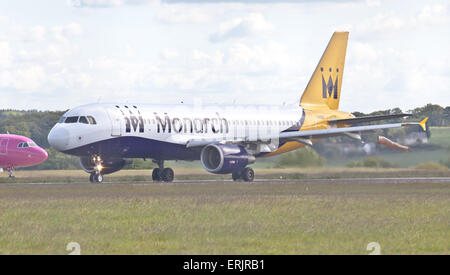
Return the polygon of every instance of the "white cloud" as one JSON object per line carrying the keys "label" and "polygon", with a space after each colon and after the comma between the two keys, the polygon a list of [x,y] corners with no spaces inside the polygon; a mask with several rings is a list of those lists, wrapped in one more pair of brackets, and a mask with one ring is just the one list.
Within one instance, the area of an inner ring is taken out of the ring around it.
{"label": "white cloud", "polygon": [[354,28],[358,36],[363,36],[387,34],[389,35],[397,33],[400,31],[412,30],[440,24],[450,23],[450,17],[447,4],[437,4],[433,5],[426,5],[421,9],[411,15],[398,13],[392,11],[379,13],[374,16],[363,21]]}
{"label": "white cloud", "polygon": [[42,85],[46,80],[46,75],[44,70],[41,66],[33,64],[24,64],[22,65],[11,69],[6,71],[6,70],[0,72],[0,78],[2,81],[0,85],[0,88],[6,88],[10,87],[19,90],[30,92],[35,91],[42,86]]}
{"label": "white cloud", "polygon": [[45,39],[45,36],[47,31],[45,27],[38,25],[39,26],[34,26],[30,28],[30,34],[32,38],[33,41],[41,41]]}
{"label": "white cloud", "polygon": [[[450,101],[446,88],[450,85],[450,57],[446,47],[449,43],[448,29],[449,23],[448,3],[437,1],[426,5],[420,2],[365,0],[334,3],[322,1],[318,4],[278,3],[261,1],[257,4],[233,3],[171,3],[148,0],[81,0],[82,7],[114,7],[110,9],[61,9],[63,16],[53,17],[43,12],[38,15],[16,8],[22,16],[0,17],[0,92],[13,92],[23,99],[19,102],[9,101],[4,107],[22,108],[61,109],[95,101],[100,97],[109,101],[176,102],[183,97],[187,103],[190,98],[200,97],[206,103],[233,103],[260,103],[265,104],[298,101],[325,46],[332,26],[351,29],[341,104],[343,110],[351,111],[358,110],[364,111],[401,106],[404,110],[430,102],[449,105]],[[29,23],[17,21],[26,16]],[[135,9],[129,6],[144,4]]]}
{"label": "white cloud", "polygon": [[[18,24],[4,16],[0,22],[3,28],[0,37],[0,90],[12,92],[29,96],[35,92],[37,92],[41,95],[47,94],[56,88],[66,85],[67,74],[61,73],[66,66],[72,62],[71,57],[78,50],[76,45],[71,40],[72,38],[83,34],[83,29],[81,25],[76,23],[71,23],[63,25],[46,26],[38,25],[29,27],[24,25]],[[23,101],[29,104],[31,101]]]}
{"label": "white cloud", "polygon": [[60,42],[66,42],[71,38],[77,36],[79,36],[83,34],[83,29],[81,25],[77,23],[70,23],[66,25],[53,26],[50,30],[52,34],[52,38]]}
{"label": "white cloud", "polygon": [[212,42],[219,42],[224,41],[231,38],[238,38],[256,35],[271,31],[275,29],[272,23],[267,22],[262,14],[258,13],[252,13],[247,16],[242,18],[236,18],[230,21],[221,24],[218,31],[214,33],[209,37]]}
{"label": "white cloud", "polygon": [[379,7],[381,4],[380,0],[366,0],[366,3],[368,7]]}
{"label": "white cloud", "polygon": [[69,4],[74,7],[111,7],[123,5],[125,2],[125,0],[69,0]]}
{"label": "white cloud", "polygon": [[363,33],[373,33],[394,32],[399,30],[407,25],[407,22],[402,18],[396,14],[392,12],[382,13],[375,16],[364,21],[356,27],[356,31]]}
{"label": "white cloud", "polygon": [[1,42],[0,40],[0,70],[3,68],[7,68],[11,65],[13,57],[12,54],[11,49],[8,43],[6,42]]}
{"label": "white cloud", "polygon": [[73,7],[82,8],[106,8],[117,7],[125,5],[140,5],[155,2],[159,2],[159,0],[68,0],[69,5]]}
{"label": "white cloud", "polygon": [[443,5],[438,4],[434,5],[428,5],[424,6],[422,10],[420,11],[416,17],[417,19],[417,23],[420,24],[438,24],[445,23],[449,21],[448,5]]}
{"label": "white cloud", "polygon": [[160,5],[156,17],[160,22],[173,24],[190,23],[207,23],[213,20],[212,14],[199,7],[193,7],[182,5],[184,6],[174,5]]}
{"label": "white cloud", "polygon": [[396,49],[388,46],[384,47],[377,47],[370,43],[363,43],[355,42],[349,44],[347,59],[344,75],[343,92],[341,101],[342,109],[351,111],[356,110],[355,106],[360,106],[368,111],[373,111],[379,109],[387,109],[401,106],[404,111],[431,102],[444,105],[449,104],[450,97],[444,95],[442,88],[450,84],[450,67],[449,58],[445,57],[441,60],[429,60],[420,58],[415,50]]}

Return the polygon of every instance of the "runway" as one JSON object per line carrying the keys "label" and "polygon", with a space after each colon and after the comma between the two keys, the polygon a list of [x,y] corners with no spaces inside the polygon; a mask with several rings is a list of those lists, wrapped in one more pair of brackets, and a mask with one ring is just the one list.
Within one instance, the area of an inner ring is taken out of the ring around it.
{"label": "runway", "polygon": [[334,178],[316,179],[318,178],[310,179],[256,179],[252,182],[225,180],[175,180],[169,183],[165,182],[142,181],[136,182],[108,182],[106,181],[101,184],[86,182],[52,182],[10,183],[6,183],[0,184],[0,187],[10,187],[13,185],[28,186],[37,185],[173,185],[196,184],[246,184],[244,185],[256,184],[326,184],[324,183],[349,184],[355,183],[362,184],[410,184],[427,182],[432,183],[450,183],[450,177],[402,177],[380,178],[363,178]]}

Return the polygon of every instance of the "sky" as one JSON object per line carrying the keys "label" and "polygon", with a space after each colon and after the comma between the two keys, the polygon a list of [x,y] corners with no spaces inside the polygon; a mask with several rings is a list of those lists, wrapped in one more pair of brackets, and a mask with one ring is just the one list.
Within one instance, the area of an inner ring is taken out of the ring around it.
{"label": "sky", "polygon": [[337,30],[350,31],[342,88],[340,109],[349,112],[383,110],[399,107],[405,111],[430,103],[450,106],[450,1],[384,0],[280,0],[240,0],[226,1],[204,0],[44,0],[37,1],[21,0],[10,1],[0,0],[0,109],[66,110],[81,105],[95,102],[190,103],[221,104],[295,104],[299,99],[333,32]]}

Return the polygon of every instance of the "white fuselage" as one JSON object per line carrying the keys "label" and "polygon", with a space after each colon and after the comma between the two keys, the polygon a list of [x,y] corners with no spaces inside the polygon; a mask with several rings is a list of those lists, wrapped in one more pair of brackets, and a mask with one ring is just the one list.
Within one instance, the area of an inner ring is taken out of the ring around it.
{"label": "white fuselage", "polygon": [[[177,105],[129,104],[103,103],[86,105],[74,108],[65,113],[59,122],[52,128],[48,138],[50,143],[55,149],[71,154],[83,156],[91,154],[97,149],[93,148],[105,141],[118,140],[126,141],[115,147],[103,149],[106,154],[115,154],[126,157],[142,157],[155,158],[159,150],[150,148],[133,148],[133,140],[140,140],[135,145],[141,147],[146,146],[142,141],[148,141],[164,143],[164,146],[175,145],[185,145],[188,140],[202,138],[220,138],[224,140],[244,141],[256,136],[261,142],[252,148],[247,148],[254,154],[273,151],[278,147],[277,141],[271,140],[267,141],[264,137],[273,137],[275,133],[279,133],[286,130],[296,130],[300,129],[304,114],[302,108],[295,106],[288,108],[284,106],[241,106],[237,105],[223,106],[206,106],[181,104]],[[185,159],[183,152],[172,154],[171,159]],[[121,152],[106,152],[107,149],[122,150]],[[142,156],[136,153],[142,151]],[[150,146],[157,146],[153,142]],[[186,159],[192,159],[191,155]]]}

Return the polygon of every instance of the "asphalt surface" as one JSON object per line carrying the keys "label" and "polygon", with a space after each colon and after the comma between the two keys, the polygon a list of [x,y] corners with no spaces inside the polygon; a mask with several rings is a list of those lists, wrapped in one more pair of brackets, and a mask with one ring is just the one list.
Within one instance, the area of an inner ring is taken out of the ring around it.
{"label": "asphalt surface", "polygon": [[[291,184],[300,183],[318,184],[325,183],[353,183],[388,184],[405,184],[429,182],[434,183],[450,183],[450,177],[403,177],[401,178],[398,177],[394,178],[337,178],[315,179],[255,179],[255,181],[251,182],[238,181],[234,183],[248,184],[283,184],[287,183]],[[137,185],[160,184],[206,184],[229,183],[233,183],[233,181],[231,180],[176,180],[170,183],[160,182],[154,182],[150,181],[146,182],[103,182],[102,185]],[[14,185],[88,185],[97,184],[99,183],[81,182],[34,182],[30,183],[8,183],[0,184],[0,187],[4,187]]]}

